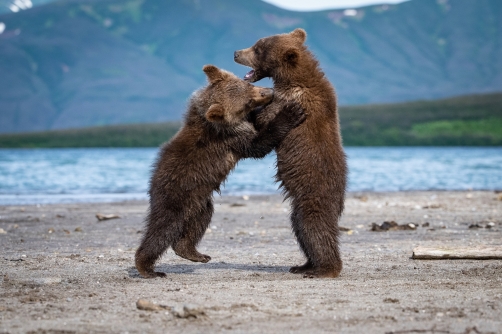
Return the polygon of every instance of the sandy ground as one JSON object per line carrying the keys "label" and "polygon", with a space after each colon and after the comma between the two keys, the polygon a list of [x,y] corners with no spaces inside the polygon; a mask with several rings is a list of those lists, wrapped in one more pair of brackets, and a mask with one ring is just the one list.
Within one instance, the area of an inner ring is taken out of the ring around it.
{"label": "sandy ground", "polygon": [[[0,207],[0,333],[106,333],[173,332],[196,333],[222,332],[263,333],[285,332],[396,333],[502,333],[502,260],[412,260],[412,249],[417,246],[435,246],[502,245],[502,202],[494,192],[411,192],[407,193],[349,193],[341,226],[351,229],[341,237],[344,270],[338,279],[311,279],[288,273],[289,266],[300,264],[304,261],[289,227],[288,217],[289,205],[279,196],[230,197],[216,198],[216,210],[211,227],[200,246],[201,251],[212,256],[212,261],[206,264],[191,263],[176,256],[170,249],[158,264],[158,269],[167,273],[167,279],[141,279],[133,265],[134,251],[138,244],[147,207],[145,202]],[[372,222],[379,223],[391,220],[419,225],[415,231],[372,232],[370,228]],[[159,306],[157,311],[138,310],[136,303],[141,297]],[[189,305],[205,315],[183,318],[183,305]],[[121,215],[120,219],[98,222],[96,213]],[[496,223],[493,228],[485,228],[488,222]],[[477,223],[481,228],[472,229],[469,225]]]}

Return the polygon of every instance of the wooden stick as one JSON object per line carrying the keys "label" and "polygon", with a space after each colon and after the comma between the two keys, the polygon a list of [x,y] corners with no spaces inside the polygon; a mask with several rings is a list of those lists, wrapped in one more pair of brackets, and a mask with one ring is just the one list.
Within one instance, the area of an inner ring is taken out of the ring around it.
{"label": "wooden stick", "polygon": [[475,259],[479,260],[492,259],[502,259],[502,246],[487,246],[465,247],[422,247],[420,246],[413,249],[412,259]]}

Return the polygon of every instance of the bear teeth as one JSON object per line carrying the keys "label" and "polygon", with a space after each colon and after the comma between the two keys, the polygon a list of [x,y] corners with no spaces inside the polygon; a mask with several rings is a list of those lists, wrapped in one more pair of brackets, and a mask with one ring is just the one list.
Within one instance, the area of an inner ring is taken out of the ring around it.
{"label": "bear teeth", "polygon": [[244,79],[248,79],[252,78],[254,74],[254,70],[252,70],[248,72],[244,77]]}

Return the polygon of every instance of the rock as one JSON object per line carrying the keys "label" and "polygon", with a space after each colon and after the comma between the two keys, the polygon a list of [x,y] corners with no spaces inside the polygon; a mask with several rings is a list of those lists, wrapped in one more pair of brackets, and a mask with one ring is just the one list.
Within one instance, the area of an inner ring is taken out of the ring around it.
{"label": "rock", "polygon": [[358,199],[363,202],[367,202],[368,201],[368,197],[364,195],[360,195],[362,196],[355,196],[356,199]]}
{"label": "rock", "polygon": [[339,225],[339,230],[345,232],[347,232],[351,230],[351,229],[346,227],[340,226]]}
{"label": "rock", "polygon": [[433,204],[429,205],[423,206],[423,209],[436,209],[441,208],[441,205],[437,204]]}
{"label": "rock", "polygon": [[172,311],[173,315],[179,318],[196,318],[205,317],[206,315],[204,309],[198,305],[192,304],[186,304],[182,306],[176,306],[172,308]]}
{"label": "rock", "polygon": [[385,303],[399,303],[399,299],[390,298],[386,298],[382,301]]}
{"label": "rock", "polygon": [[386,231],[409,230],[416,230],[416,225],[412,223],[405,224],[399,225],[397,222],[393,221],[386,221],[379,225],[376,223],[372,223],[371,231],[375,231],[379,232]]}
{"label": "rock", "polygon": [[115,214],[110,214],[106,215],[98,213],[97,212],[96,217],[99,221],[109,220],[112,219],[116,219],[121,218],[121,217]]}
{"label": "rock", "polygon": [[166,307],[162,305],[157,305],[145,299],[139,299],[136,303],[136,305],[139,310],[150,311],[159,311],[165,309],[166,309]]}
{"label": "rock", "polygon": [[0,228],[0,234],[7,234],[7,232],[2,228]]}
{"label": "rock", "polygon": [[496,224],[492,222],[488,222],[485,227],[486,228],[491,229],[489,228],[493,228],[495,225]]}
{"label": "rock", "polygon": [[477,223],[469,225],[469,227],[467,228],[472,229],[482,228],[482,226]]}
{"label": "rock", "polygon": [[80,227],[76,227],[74,231],[77,232],[83,232],[82,228]]}

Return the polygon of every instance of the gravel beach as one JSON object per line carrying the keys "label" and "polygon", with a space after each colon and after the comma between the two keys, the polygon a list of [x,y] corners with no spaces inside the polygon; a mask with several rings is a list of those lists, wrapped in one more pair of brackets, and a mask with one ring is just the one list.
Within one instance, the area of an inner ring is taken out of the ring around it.
{"label": "gravel beach", "polygon": [[[341,245],[344,268],[340,277],[335,279],[312,279],[288,273],[289,266],[303,264],[304,259],[291,232],[288,219],[289,205],[281,196],[216,197],[212,223],[199,247],[200,251],[213,257],[208,264],[193,263],[178,257],[169,249],[158,264],[156,269],[168,273],[166,278],[142,279],[134,267],[134,253],[142,233],[143,221],[148,207],[146,202],[92,203],[16,206],[0,206],[0,333],[159,333],[172,332],[195,333],[291,333],[502,333],[502,260],[415,260],[411,258],[413,249],[418,246],[476,247],[474,246],[502,246],[502,195],[487,191],[363,193],[348,193],[345,211],[340,223],[343,228]],[[376,225],[392,221],[410,228],[385,231],[372,231]],[[96,214],[120,216],[114,219],[98,220]]]}

